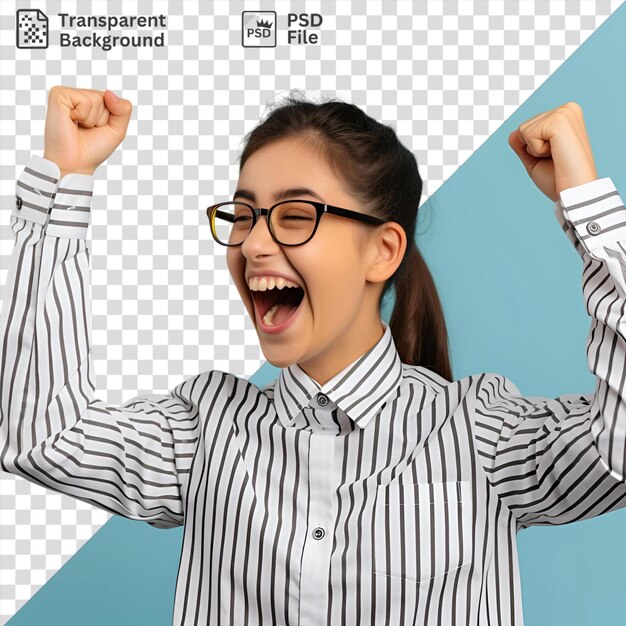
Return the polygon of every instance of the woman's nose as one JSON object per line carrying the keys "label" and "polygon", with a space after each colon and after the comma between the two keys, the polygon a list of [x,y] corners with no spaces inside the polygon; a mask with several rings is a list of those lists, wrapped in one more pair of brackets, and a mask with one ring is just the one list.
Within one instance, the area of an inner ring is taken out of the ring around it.
{"label": "woman's nose", "polygon": [[267,220],[267,216],[259,216],[255,224],[246,237],[242,245],[242,251],[244,248],[252,254],[268,250],[274,250],[278,247],[271,235],[269,228],[269,224]]}

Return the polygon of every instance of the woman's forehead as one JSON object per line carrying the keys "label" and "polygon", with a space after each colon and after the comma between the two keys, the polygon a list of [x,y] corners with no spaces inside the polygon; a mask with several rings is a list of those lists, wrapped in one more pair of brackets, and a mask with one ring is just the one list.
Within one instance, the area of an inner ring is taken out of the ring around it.
{"label": "woman's forehead", "polygon": [[[299,136],[275,141],[257,150],[247,159],[242,168],[235,189],[251,193],[244,193],[251,202],[275,203],[290,197],[307,197],[331,204],[349,207],[356,201],[345,185],[343,180],[333,171],[333,167],[313,145]],[[312,193],[306,195],[306,190]],[[285,191],[291,191],[287,196]]]}
{"label": "woman's forehead", "polygon": [[293,177],[301,178],[305,177],[334,179],[335,175],[332,168],[319,149],[315,149],[310,143],[297,138],[289,138],[276,141],[260,148],[251,154],[245,162],[240,173],[240,179],[255,178],[271,178],[272,181],[279,180],[281,184],[288,185],[294,183]]}
{"label": "woman's forehead", "polygon": [[272,163],[268,161],[259,169],[251,168],[247,170],[245,165],[236,185],[234,196],[256,202],[261,200],[274,203],[286,199],[305,196],[323,202],[334,203],[339,194],[343,197],[341,181],[329,171],[319,170],[312,167],[302,167],[301,165],[287,164],[282,168],[278,167],[266,167]]}

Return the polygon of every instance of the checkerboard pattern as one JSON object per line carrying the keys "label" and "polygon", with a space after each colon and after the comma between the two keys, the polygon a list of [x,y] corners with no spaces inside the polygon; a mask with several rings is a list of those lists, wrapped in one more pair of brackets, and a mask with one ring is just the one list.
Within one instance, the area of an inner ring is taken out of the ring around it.
{"label": "checkerboard pattern", "polygon": [[[90,15],[168,15],[164,47],[111,49],[59,47],[60,12],[83,16],[86,4],[72,0],[49,0],[38,5],[49,17],[49,49],[19,50],[15,44],[15,14],[27,2],[0,2],[1,142],[0,284],[4,285],[13,243],[8,217],[14,201],[15,180],[33,152],[43,156],[47,91],[55,84],[114,91],[133,102],[134,110],[127,137],[115,153],[97,170],[91,221],[93,348],[99,397],[117,405],[136,394],[168,391],[184,378],[209,369],[220,369],[248,378],[265,362],[254,327],[227,272],[224,250],[213,243],[204,210],[209,204],[227,199],[235,189],[243,135],[257,124],[267,104],[295,87],[314,95],[335,95],[359,105],[371,116],[395,127],[402,141],[415,152],[425,184],[423,203],[620,4],[620,0],[530,0],[350,1],[306,0],[306,11],[323,15],[319,45],[287,45],[287,12],[305,10],[305,3],[273,2],[278,19],[276,48],[244,48],[241,44],[242,11],[259,8],[241,0],[199,1],[96,0],[89,3]],[[109,518],[109,514],[4,473],[0,477],[0,623],[4,624]]]}

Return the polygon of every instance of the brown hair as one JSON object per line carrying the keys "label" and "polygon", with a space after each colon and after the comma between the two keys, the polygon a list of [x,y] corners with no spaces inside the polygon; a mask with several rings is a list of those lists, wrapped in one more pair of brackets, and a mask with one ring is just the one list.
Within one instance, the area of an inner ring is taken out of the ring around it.
{"label": "brown hair", "polygon": [[414,241],[418,209],[423,185],[414,155],[401,143],[392,127],[379,123],[353,104],[334,99],[316,103],[298,96],[298,90],[291,90],[290,95],[270,109],[270,114],[244,137],[245,143],[239,166],[240,172],[249,157],[262,147],[285,138],[301,138],[325,160],[350,191],[360,202],[367,213],[400,224],[407,234],[407,247],[402,261],[395,272],[385,283],[379,303],[379,308],[394,286],[395,303],[389,324],[401,361],[407,364],[427,367],[449,381],[453,381],[450,361],[447,330],[443,311],[433,278]]}

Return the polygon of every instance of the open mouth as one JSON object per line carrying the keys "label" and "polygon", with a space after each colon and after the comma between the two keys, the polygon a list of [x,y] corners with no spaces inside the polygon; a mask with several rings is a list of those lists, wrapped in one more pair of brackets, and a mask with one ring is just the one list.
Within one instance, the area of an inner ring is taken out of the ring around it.
{"label": "open mouth", "polygon": [[286,286],[282,289],[275,288],[263,291],[251,291],[252,298],[259,317],[267,326],[277,326],[289,318],[298,307],[302,301],[304,296],[304,291],[302,287],[288,287]]}

